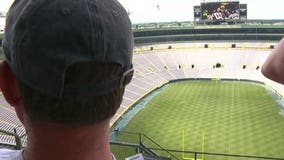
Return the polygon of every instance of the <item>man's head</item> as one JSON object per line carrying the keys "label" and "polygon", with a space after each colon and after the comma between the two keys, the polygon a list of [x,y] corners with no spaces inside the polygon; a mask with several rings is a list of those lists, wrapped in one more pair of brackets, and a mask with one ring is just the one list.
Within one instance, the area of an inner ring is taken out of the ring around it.
{"label": "man's head", "polygon": [[129,83],[133,75],[132,61],[133,41],[133,36],[130,21],[124,8],[115,0],[58,0],[54,1],[42,0],[16,0],[11,7],[7,16],[3,47],[7,62],[19,86],[19,89],[25,110],[32,121],[61,123],[75,125],[79,125],[90,124],[108,119],[113,115],[121,103],[125,85]]}

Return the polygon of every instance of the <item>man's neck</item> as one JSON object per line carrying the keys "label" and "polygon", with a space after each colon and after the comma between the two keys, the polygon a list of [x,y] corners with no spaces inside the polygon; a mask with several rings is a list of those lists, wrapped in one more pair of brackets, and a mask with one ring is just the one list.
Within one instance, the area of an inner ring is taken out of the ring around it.
{"label": "man's neck", "polygon": [[110,160],[112,159],[109,142],[109,135],[108,137],[109,129],[109,120],[101,123],[90,126],[78,127],[70,128],[72,127],[63,127],[59,125],[50,124],[46,124],[38,126],[34,126],[28,133],[28,145],[23,154],[25,160],[61,160],[65,159],[72,160]]}

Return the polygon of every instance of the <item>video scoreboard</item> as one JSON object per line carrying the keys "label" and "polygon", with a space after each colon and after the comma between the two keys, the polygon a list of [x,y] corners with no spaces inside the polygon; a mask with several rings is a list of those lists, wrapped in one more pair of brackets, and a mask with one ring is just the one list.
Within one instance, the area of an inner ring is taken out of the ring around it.
{"label": "video scoreboard", "polygon": [[211,22],[214,24],[218,24],[227,23],[235,21],[247,20],[247,5],[245,4],[240,4],[239,1],[219,1],[217,2],[204,2],[199,5],[201,6],[194,6],[194,21],[199,22],[206,22],[210,23]]}

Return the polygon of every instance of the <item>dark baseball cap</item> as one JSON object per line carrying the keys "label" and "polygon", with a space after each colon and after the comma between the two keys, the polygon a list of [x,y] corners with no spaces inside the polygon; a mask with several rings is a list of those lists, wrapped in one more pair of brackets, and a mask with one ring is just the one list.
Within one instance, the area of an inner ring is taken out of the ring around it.
{"label": "dark baseball cap", "polygon": [[[116,0],[19,0],[15,0],[8,12],[7,17],[3,45],[4,52],[7,61],[17,79],[28,86],[45,94],[57,97],[61,97],[64,95],[102,95],[124,86],[130,82],[133,75],[132,58],[134,41],[130,20],[127,13],[120,3]],[[124,73],[105,82],[92,85],[68,86],[64,84],[66,70],[73,64],[84,62],[115,63],[121,65]]]}

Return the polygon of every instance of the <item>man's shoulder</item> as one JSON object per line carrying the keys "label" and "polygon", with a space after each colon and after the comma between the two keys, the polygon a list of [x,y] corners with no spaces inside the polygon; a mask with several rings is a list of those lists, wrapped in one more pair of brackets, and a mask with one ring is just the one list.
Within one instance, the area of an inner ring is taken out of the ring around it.
{"label": "man's shoulder", "polygon": [[23,160],[22,157],[22,150],[16,150],[4,149],[0,149],[0,160]]}

